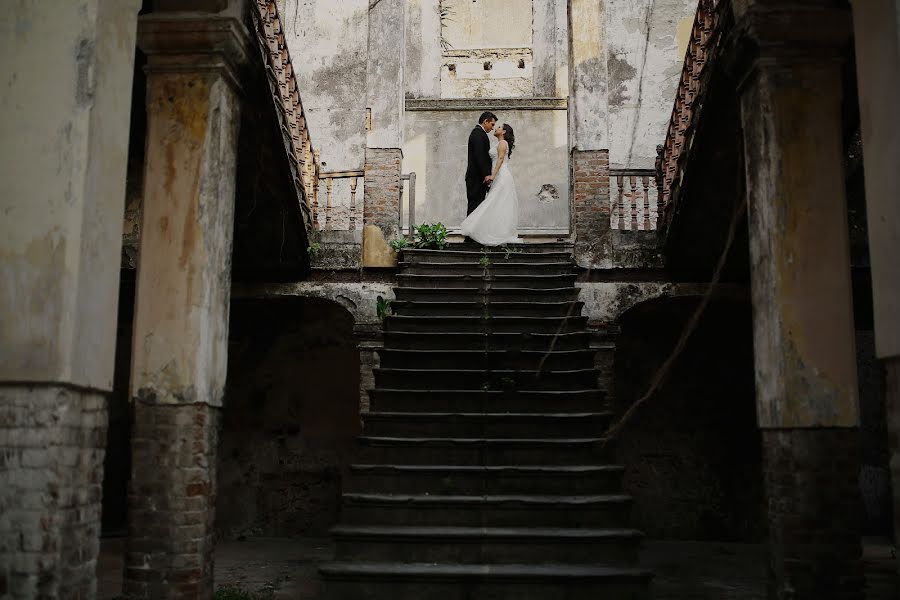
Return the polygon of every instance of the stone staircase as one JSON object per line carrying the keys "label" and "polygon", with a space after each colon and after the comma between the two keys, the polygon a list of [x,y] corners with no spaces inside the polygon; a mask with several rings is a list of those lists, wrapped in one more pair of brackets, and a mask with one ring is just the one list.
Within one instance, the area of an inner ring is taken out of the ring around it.
{"label": "stone staircase", "polygon": [[404,250],[392,314],[385,322],[385,340],[359,453],[343,495],[342,521],[333,531],[336,559],[321,567],[329,600],[646,600],[651,574],[636,567],[641,534],[629,526],[630,498],[621,492],[623,468],[610,463],[611,450],[601,437],[610,420],[581,309],[570,248],[559,243],[521,246],[517,252],[484,252],[479,249]]}

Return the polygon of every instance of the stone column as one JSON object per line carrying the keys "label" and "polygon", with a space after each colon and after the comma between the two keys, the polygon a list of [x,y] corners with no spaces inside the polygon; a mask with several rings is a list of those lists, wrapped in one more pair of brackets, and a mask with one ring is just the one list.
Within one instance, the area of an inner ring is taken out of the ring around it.
{"label": "stone column", "polygon": [[572,154],[573,203],[571,209],[572,231],[575,237],[575,260],[582,267],[610,266],[608,258],[610,227],[609,192],[609,133],[608,112],[607,22],[605,2],[586,0],[569,0],[569,54],[570,66],[569,117]]}
{"label": "stone column", "polygon": [[142,235],[138,265],[131,384],[134,412],[132,476],[129,492],[129,540],[126,558],[124,594],[129,598],[210,598],[213,591],[213,538],[217,433],[226,375],[227,339],[239,107],[239,69],[248,59],[250,37],[239,14],[225,12],[214,14],[156,12],[139,19],[139,45],[147,55],[147,128]]}
{"label": "stone column", "polygon": [[0,596],[7,598],[93,598],[96,594],[95,570],[98,553],[106,422],[106,397],[112,390],[122,228],[137,15],[141,2],[134,0],[71,0],[67,2],[7,3],[0,27],[4,48],[0,69],[0,215]]}
{"label": "stone column", "polygon": [[396,265],[396,257],[388,244],[398,233],[403,134],[403,122],[405,90],[404,80],[406,35],[406,0],[382,0],[370,4],[368,15],[369,36],[367,70],[367,106],[371,114],[366,144],[364,192],[363,267],[390,267]]}
{"label": "stone column", "polygon": [[744,0],[735,3],[736,33],[740,42],[735,61],[746,69],[740,90],[748,203],[758,424],[762,431],[765,488],[768,510],[770,562],[769,598],[863,598],[860,533],[858,411],[848,231],[844,190],[841,108],[842,98],[840,47],[848,40],[849,14],[826,1],[805,3],[802,11],[766,1]]}
{"label": "stone column", "polygon": [[887,378],[886,396],[894,503],[894,522],[895,542],[900,543],[900,264],[895,257],[900,256],[900,204],[897,200],[897,174],[900,170],[900,138],[897,134],[897,100],[900,96],[900,0],[870,0],[853,2],[857,76],[864,157],[866,200],[877,356],[885,362]]}

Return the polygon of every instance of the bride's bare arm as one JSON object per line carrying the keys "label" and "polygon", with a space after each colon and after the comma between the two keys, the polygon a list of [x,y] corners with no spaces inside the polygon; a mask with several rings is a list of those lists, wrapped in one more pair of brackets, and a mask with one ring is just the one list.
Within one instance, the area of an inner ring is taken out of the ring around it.
{"label": "bride's bare arm", "polygon": [[495,167],[491,177],[492,180],[495,179],[506,157],[508,149],[508,143],[505,141],[500,141],[497,148],[498,154],[498,159]]}

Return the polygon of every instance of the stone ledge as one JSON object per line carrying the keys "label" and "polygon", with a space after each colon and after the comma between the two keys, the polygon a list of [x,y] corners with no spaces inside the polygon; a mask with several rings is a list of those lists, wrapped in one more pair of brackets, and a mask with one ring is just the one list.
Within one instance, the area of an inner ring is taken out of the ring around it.
{"label": "stone ledge", "polygon": [[520,98],[406,98],[404,108],[408,111],[466,111],[489,110],[498,111],[521,110],[568,110],[567,98],[529,97]]}

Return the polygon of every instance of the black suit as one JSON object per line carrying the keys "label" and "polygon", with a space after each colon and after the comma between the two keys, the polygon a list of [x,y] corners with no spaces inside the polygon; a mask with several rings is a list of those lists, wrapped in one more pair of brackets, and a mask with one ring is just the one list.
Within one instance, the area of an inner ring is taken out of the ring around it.
{"label": "black suit", "polygon": [[484,199],[489,187],[483,183],[485,178],[491,174],[492,162],[489,154],[490,144],[488,135],[479,124],[471,131],[468,142],[468,164],[465,179],[468,200],[467,215],[472,213]]}

